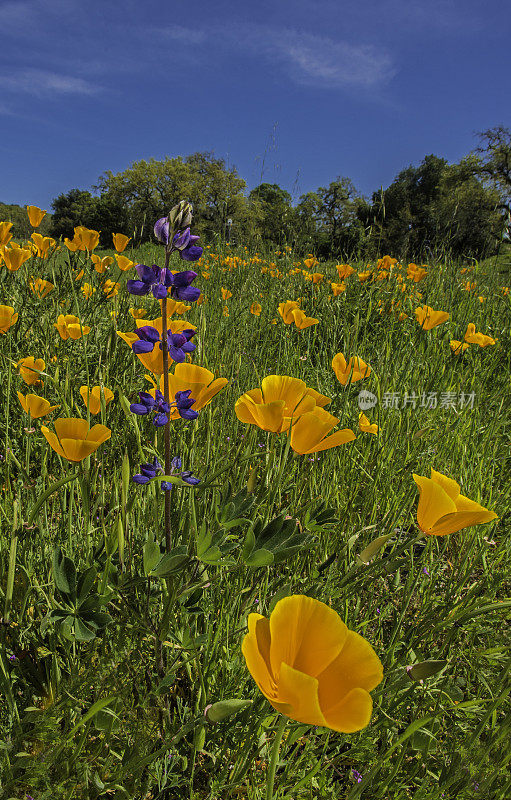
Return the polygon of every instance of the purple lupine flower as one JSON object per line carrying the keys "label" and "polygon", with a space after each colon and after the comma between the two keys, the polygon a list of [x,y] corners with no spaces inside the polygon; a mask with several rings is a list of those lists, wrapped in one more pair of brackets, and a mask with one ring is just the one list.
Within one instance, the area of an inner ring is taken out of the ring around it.
{"label": "purple lupine flower", "polygon": [[[167,333],[167,342],[169,355],[175,362],[179,363],[184,361],[187,353],[193,352],[197,346],[190,341],[195,334],[195,330],[187,329],[182,332],[174,334],[169,330]],[[162,349],[162,343],[160,335],[154,327],[150,326],[143,326],[137,329],[136,334],[139,338],[139,341],[132,343],[132,351],[137,354],[145,354],[153,351],[155,344],[159,342],[160,349]]]}
{"label": "purple lupine flower", "polygon": [[170,411],[170,404],[165,402],[163,394],[157,389],[154,397],[150,394],[146,392],[139,392],[140,402],[130,405],[130,410],[134,413],[140,415],[145,415],[155,411],[155,416],[153,419],[153,425],[160,427],[166,425],[169,419],[168,415]]}
{"label": "purple lupine flower", "polygon": [[160,335],[157,329],[151,326],[141,326],[136,331],[139,341],[132,344],[133,353],[140,354],[152,352],[156,343],[160,341]]}
{"label": "purple lupine flower", "polygon": [[[174,334],[169,331],[167,333],[168,350],[171,358],[178,363],[185,362],[186,354],[194,351],[197,346],[190,341],[195,334],[195,330],[188,329],[178,333]],[[162,347],[161,342],[160,344],[160,350]]]}
{"label": "purple lupine flower", "polygon": [[140,485],[146,484],[159,473],[164,471],[162,466],[156,457],[154,457],[153,462],[141,465],[141,473],[133,475],[132,480],[136,483]]}
{"label": "purple lupine flower", "polygon": [[[147,484],[150,480],[158,475],[164,473],[164,469],[155,456],[152,463],[142,464],[140,474],[133,475],[132,480],[139,485]],[[181,472],[179,477],[185,482],[192,486],[199,484],[200,480],[195,477],[189,469]],[[177,457],[172,458],[170,475],[181,468],[181,459]],[[168,481],[161,481],[161,491],[170,491],[173,485]]]}
{"label": "purple lupine flower", "polygon": [[[198,412],[190,408],[195,403],[195,399],[191,397],[191,389],[188,390],[175,392],[175,406],[182,418],[191,420],[198,418]],[[180,462],[178,468],[180,468],[181,464]]]}
{"label": "purple lupine flower", "polygon": [[195,403],[195,399],[191,397],[191,390],[176,392],[175,401],[170,403],[166,402],[162,393],[160,390],[155,390],[154,397],[149,393],[143,391],[139,393],[140,402],[131,404],[129,410],[138,415],[146,415],[154,412],[153,425],[160,427],[168,424],[170,409],[175,407],[182,419],[191,420],[198,418],[198,412],[191,409],[191,406]]}
{"label": "purple lupine flower", "polygon": [[189,227],[182,231],[178,231],[173,238],[173,249],[179,250],[180,256],[183,260],[190,261],[195,261],[201,258],[203,252],[203,248],[194,244],[201,238],[197,235],[192,235]]}
{"label": "purple lupine flower", "polygon": [[181,479],[190,485],[198,485],[200,482],[200,480],[193,476],[192,472],[190,471],[184,471],[180,473],[180,475]]}
{"label": "purple lupine flower", "polygon": [[167,268],[161,268],[154,264],[151,267],[143,264],[136,264],[135,268],[140,280],[127,280],[127,287],[129,293],[141,296],[147,295],[151,290],[155,299],[164,299],[167,295],[168,289],[172,282],[172,272]]}
{"label": "purple lupine flower", "polygon": [[197,273],[191,270],[183,270],[171,275],[171,297],[178,300],[184,301],[195,302],[200,295],[200,289],[193,287],[190,285],[197,276]]}
{"label": "purple lupine flower", "polygon": [[169,236],[169,223],[167,217],[162,217],[155,223],[154,228],[154,233],[158,241],[166,245],[168,244]]}
{"label": "purple lupine flower", "polygon": [[351,771],[353,779],[358,783],[360,783],[362,781],[363,777],[361,773],[354,769],[351,770]]}

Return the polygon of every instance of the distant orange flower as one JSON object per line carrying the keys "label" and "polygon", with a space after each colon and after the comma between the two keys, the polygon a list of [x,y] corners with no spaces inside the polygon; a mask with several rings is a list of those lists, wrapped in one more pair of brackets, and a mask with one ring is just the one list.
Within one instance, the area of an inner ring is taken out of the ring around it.
{"label": "distant orange flower", "polygon": [[341,281],[353,274],[356,270],[348,264],[342,264],[340,265],[336,265],[336,269],[338,273],[338,276]]}
{"label": "distant orange flower", "polygon": [[20,359],[17,363],[21,377],[27,385],[31,386],[42,382],[40,378],[40,374],[45,368],[45,361],[42,359],[36,359],[32,356],[31,356]]}
{"label": "distant orange flower", "polygon": [[127,245],[131,238],[120,233],[113,233],[112,235],[114,247],[118,253],[122,253],[125,249]]}
{"label": "distant orange flower", "polygon": [[417,321],[423,330],[428,331],[441,324],[442,324],[450,318],[450,314],[442,311],[435,311],[430,307],[426,305],[416,309],[415,314]]}
{"label": "distant orange flower", "polygon": [[47,212],[39,208],[40,207],[30,205],[26,207],[30,223],[32,227],[36,228],[39,226]]}
{"label": "distant orange flower", "polygon": [[343,353],[337,353],[332,360],[332,367],[339,382],[343,385],[356,382],[365,378],[371,374],[372,370],[370,366],[357,356],[351,357],[347,363]]}
{"label": "distant orange flower", "polygon": [[262,308],[261,304],[255,302],[251,305],[250,309],[250,313],[254,315],[258,316],[261,314]]}
{"label": "distant orange flower", "polygon": [[229,292],[231,291],[227,289],[222,287],[221,290],[222,297],[224,301],[226,301],[232,297],[232,292]]}
{"label": "distant orange flower", "polygon": [[30,288],[34,294],[35,294],[41,299],[47,296],[55,287],[51,282],[39,278],[35,279],[32,279],[29,283]]}

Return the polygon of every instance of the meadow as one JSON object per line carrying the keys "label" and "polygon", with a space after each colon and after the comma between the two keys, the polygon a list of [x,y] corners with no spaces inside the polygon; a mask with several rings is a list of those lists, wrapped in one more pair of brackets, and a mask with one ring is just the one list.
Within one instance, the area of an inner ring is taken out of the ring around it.
{"label": "meadow", "polygon": [[[511,354],[509,273],[501,260],[410,264],[386,255],[369,263],[318,262],[313,254],[300,259],[287,247],[271,253],[251,253],[240,243],[205,247],[199,260],[188,263],[172,253],[170,269],[197,271],[198,300],[139,296],[126,290],[138,264],[164,266],[166,246],[154,240],[135,249],[120,236],[111,250],[99,251],[95,233],[81,228],[65,243],[38,236],[35,215],[32,243],[12,244],[7,223],[0,222],[0,624],[0,795],[8,799],[265,800],[426,800],[510,797],[509,643],[510,475],[509,367]],[[170,366],[171,409],[157,402],[162,355],[135,331],[161,328],[165,301],[176,354],[190,330],[196,347]],[[318,698],[314,694],[321,658],[332,644],[334,628],[342,638],[348,629],[355,653]],[[294,675],[274,693],[268,629],[273,649],[294,650]],[[359,693],[352,710],[327,714],[326,701],[336,704],[342,682]],[[165,432],[169,431],[173,473],[165,473]],[[187,385],[199,416],[187,419]],[[305,627],[305,611],[319,621]]]}

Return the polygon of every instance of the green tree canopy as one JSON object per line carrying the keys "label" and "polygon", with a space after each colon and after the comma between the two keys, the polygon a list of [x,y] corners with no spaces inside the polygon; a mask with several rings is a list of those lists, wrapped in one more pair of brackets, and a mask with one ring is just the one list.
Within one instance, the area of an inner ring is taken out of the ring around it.
{"label": "green tree canopy", "polygon": [[107,171],[101,176],[95,189],[101,192],[101,198],[124,208],[130,235],[134,235],[139,240],[150,238],[155,221],[166,214],[175,203],[184,198],[192,202],[194,209],[194,230],[201,234],[223,234],[228,217],[238,222],[243,221],[245,201],[243,193],[246,185],[244,180],[239,177],[234,167],[227,167],[224,159],[216,158],[213,153],[196,153],[184,158],[166,158],[162,160],[138,161],[125,170],[117,174]]}

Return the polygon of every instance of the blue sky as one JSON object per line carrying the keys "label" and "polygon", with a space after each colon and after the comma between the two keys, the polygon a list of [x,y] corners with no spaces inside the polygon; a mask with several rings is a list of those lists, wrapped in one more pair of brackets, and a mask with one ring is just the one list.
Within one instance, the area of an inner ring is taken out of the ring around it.
{"label": "blue sky", "polygon": [[432,153],[456,162],[476,146],[475,132],[497,125],[511,126],[509,79],[510,0],[237,0],[189,0],[185,3],[172,0],[0,0],[2,43],[0,54],[0,202],[50,206],[51,198],[72,188],[91,188],[104,170],[121,171],[134,161],[211,150],[236,167],[251,189],[263,180],[278,183],[297,197],[342,175],[349,176],[364,195],[390,183],[398,171]]}

